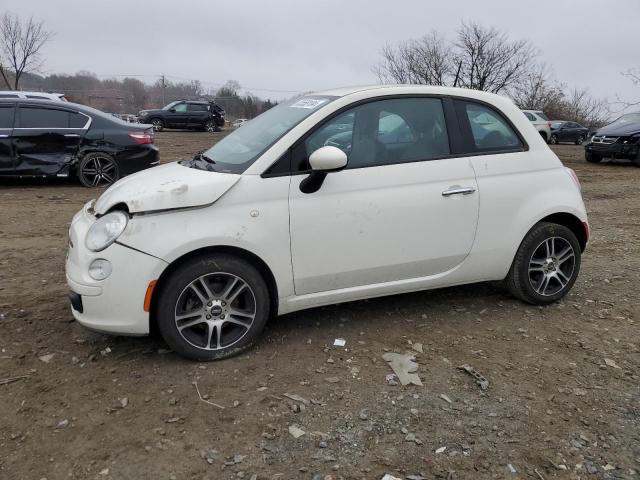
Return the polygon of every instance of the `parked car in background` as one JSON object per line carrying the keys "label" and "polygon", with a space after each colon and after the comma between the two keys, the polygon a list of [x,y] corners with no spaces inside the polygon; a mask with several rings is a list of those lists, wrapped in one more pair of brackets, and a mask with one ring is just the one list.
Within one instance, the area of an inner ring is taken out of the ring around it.
{"label": "parked car in background", "polygon": [[588,162],[595,163],[599,162],[604,158],[628,159],[632,161],[636,166],[640,167],[640,112],[624,114],[611,123],[597,130],[585,146],[585,158]]}
{"label": "parked car in background", "polygon": [[204,101],[187,101],[181,100],[172,102],[161,109],[151,110],[143,110],[139,112],[138,117],[139,122],[152,124],[156,131],[160,131],[165,128],[184,129],[200,129],[211,132],[218,131],[224,126],[225,120],[225,110],[214,102]]}
{"label": "parked car in background", "polygon": [[7,98],[14,98],[44,100],[62,101],[66,102],[67,100],[64,94],[60,93],[33,92],[27,91],[13,91],[0,91],[0,99]]}
{"label": "parked car in background", "polygon": [[241,118],[243,119],[236,119],[232,124],[232,126],[236,128],[241,126],[249,120],[247,119]]}
{"label": "parked car in background", "polygon": [[107,186],[125,175],[159,164],[158,150],[155,146],[153,128],[149,125],[131,124],[92,108],[67,102],[44,100],[10,99],[0,99],[0,177],[59,177],[76,176],[84,186]]}
{"label": "parked car in background", "polygon": [[551,121],[551,135],[549,139],[549,144],[555,144],[565,142],[575,143],[577,145],[581,145],[587,138],[589,130],[576,122],[566,121],[556,121]]}
{"label": "parked car in background", "polygon": [[120,181],[78,212],[71,223],[66,270],[73,316],[90,329],[130,335],[144,335],[157,328],[174,352],[195,360],[213,360],[237,354],[256,343],[269,317],[308,308],[374,297],[483,281],[504,280],[512,294],[530,304],[547,305],[568,294],[578,275],[590,230],[577,176],[560,161],[509,99],[482,91],[422,86],[374,86],[331,90],[284,101],[234,131],[191,160],[166,164]]}
{"label": "parked car in background", "polygon": [[546,142],[549,142],[551,135],[551,123],[546,115],[542,111],[530,110],[521,110],[524,114],[531,122],[538,131],[542,137]]}

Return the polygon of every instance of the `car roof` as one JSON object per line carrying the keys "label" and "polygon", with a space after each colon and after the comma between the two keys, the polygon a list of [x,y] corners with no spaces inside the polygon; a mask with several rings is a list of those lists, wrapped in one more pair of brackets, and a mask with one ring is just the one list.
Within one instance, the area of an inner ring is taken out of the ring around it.
{"label": "car roof", "polygon": [[383,85],[369,85],[345,87],[305,93],[304,96],[321,96],[344,97],[352,94],[369,91],[376,96],[383,95],[386,91],[390,94],[423,94],[460,96],[482,100],[492,101],[498,98],[504,99],[505,97],[493,93],[475,90],[453,87],[407,84],[387,84]]}
{"label": "car roof", "polygon": [[84,109],[89,109],[94,110],[89,107],[83,105],[70,102],[62,102],[54,100],[43,99],[21,98],[0,98],[0,102],[5,103],[14,103],[45,106],[50,106],[58,108],[68,108],[81,110]]}

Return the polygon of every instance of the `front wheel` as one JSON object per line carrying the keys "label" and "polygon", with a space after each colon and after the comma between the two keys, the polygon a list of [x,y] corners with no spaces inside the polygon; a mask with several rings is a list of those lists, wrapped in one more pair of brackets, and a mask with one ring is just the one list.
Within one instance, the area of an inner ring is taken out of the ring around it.
{"label": "front wheel", "polygon": [[576,145],[580,145],[584,142],[585,138],[583,135],[579,135],[576,141]]}
{"label": "front wheel", "polygon": [[164,122],[160,119],[156,118],[151,121],[154,131],[159,132],[163,130],[164,128]]}
{"label": "front wheel", "polygon": [[105,187],[117,181],[120,175],[118,166],[113,157],[105,153],[99,152],[94,152],[86,155],[80,163],[77,173],[79,180],[84,187]]}
{"label": "front wheel", "polygon": [[198,257],[178,266],[157,292],[156,317],[160,333],[169,346],[177,353],[192,360],[205,361],[220,359],[235,355],[251,347],[259,337],[269,317],[270,302],[266,283],[257,269],[243,259],[225,254],[210,254]]}
{"label": "front wheel", "polygon": [[554,144],[558,144],[558,138],[556,134],[552,134],[550,137],[549,142],[549,144],[556,145]]}
{"label": "front wheel", "polygon": [[602,161],[602,157],[599,155],[589,151],[585,151],[585,160],[590,163],[598,163]]}
{"label": "front wheel", "polygon": [[581,259],[581,249],[575,234],[567,228],[561,225],[543,222],[536,225],[529,231],[519,247],[506,280],[507,287],[514,296],[528,303],[542,305],[553,303],[566,295],[572,287],[576,280],[580,269]]}

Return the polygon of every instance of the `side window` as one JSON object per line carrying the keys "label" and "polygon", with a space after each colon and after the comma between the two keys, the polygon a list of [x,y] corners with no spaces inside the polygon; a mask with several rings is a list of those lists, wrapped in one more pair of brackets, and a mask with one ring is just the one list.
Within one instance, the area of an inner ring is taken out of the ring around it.
{"label": "side window", "polygon": [[208,105],[202,104],[190,104],[188,105],[188,109],[189,111],[202,112],[206,112],[208,109]]}
{"label": "side window", "polygon": [[[441,100],[436,98],[401,98],[373,101],[353,108],[327,122],[306,139],[304,151],[306,158],[317,149],[326,145],[336,146],[344,151],[348,158],[347,168],[357,168],[427,160],[448,155],[450,151],[445,119]],[[294,152],[294,169],[304,163],[296,160]]]}
{"label": "side window", "polygon": [[185,103],[180,103],[176,105],[173,107],[173,111],[182,113],[187,111],[187,104]]}
{"label": "side window", "polygon": [[17,94],[10,94],[2,93],[1,95],[0,93],[0,98],[19,98],[19,95]]}
{"label": "side window", "polygon": [[467,123],[467,128],[462,130],[469,132],[473,144],[467,148],[472,152],[495,151],[510,151],[519,150],[523,147],[519,138],[507,121],[502,115],[492,108],[474,102],[456,101],[459,120]]}
{"label": "side window", "polygon": [[9,129],[13,128],[14,110],[13,105],[2,105],[0,108],[0,129]]}
{"label": "side window", "polygon": [[83,128],[87,123],[89,119],[87,116],[79,113],[74,112],[70,114],[69,127],[72,128]]}
{"label": "side window", "polygon": [[529,120],[533,122],[534,121],[536,121],[536,117],[535,116],[528,112],[523,112],[527,118]]}
{"label": "side window", "polygon": [[49,109],[39,108],[21,107],[19,125],[20,128],[69,128],[69,112],[62,110]]}

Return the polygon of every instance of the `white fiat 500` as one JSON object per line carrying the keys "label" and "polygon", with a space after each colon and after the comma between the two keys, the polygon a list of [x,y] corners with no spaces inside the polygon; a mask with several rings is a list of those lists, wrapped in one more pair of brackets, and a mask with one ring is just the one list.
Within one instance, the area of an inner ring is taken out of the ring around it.
{"label": "white fiat 500", "polygon": [[574,285],[589,236],[587,217],[575,173],[564,167],[525,116],[506,98],[477,91],[427,86],[376,86],[325,91],[284,102],[249,122],[191,160],[166,164],[123,178],[76,214],[71,225],[66,269],[73,315],[85,327],[114,334],[143,335],[156,327],[173,350],[186,357],[199,360],[221,359],[246,349],[257,340],[269,317],[311,307],[379,296],[484,281],[504,280],[511,293],[525,302],[541,305],[561,299]]}

